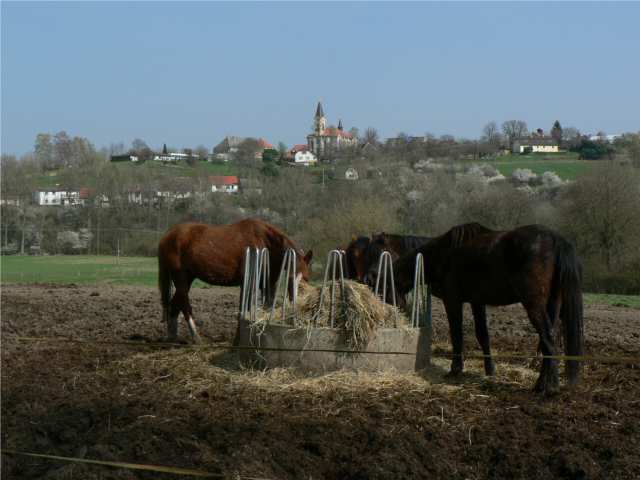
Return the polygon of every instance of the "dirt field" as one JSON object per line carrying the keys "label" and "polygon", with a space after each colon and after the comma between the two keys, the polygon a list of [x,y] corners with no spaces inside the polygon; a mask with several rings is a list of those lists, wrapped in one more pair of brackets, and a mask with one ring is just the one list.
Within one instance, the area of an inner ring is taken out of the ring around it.
{"label": "dirt field", "polygon": [[[457,382],[445,377],[447,362],[438,358],[425,374],[372,374],[340,372],[308,377],[291,370],[252,371],[239,369],[232,355],[224,351],[18,342],[16,336],[68,336],[90,340],[158,340],[163,336],[157,293],[153,288],[97,286],[2,286],[2,448],[88,458],[197,468],[237,479],[238,475],[277,479],[407,478],[485,479],[489,478],[640,479],[640,364],[585,364],[582,383],[574,390],[564,389],[554,398],[541,398],[531,392],[539,364],[536,360],[499,362],[496,378],[484,378],[479,361],[467,360],[467,373]],[[640,310],[595,305],[586,309],[585,329],[588,354],[640,356]],[[173,478],[173,476],[2,455],[2,478],[85,479]],[[237,289],[200,289],[193,292],[194,311],[206,343],[229,343],[234,333]],[[537,341],[521,307],[491,309],[490,324],[494,352],[535,353]],[[436,350],[449,351],[447,327],[440,304],[435,305]],[[478,350],[468,318],[466,336],[467,350]]]}

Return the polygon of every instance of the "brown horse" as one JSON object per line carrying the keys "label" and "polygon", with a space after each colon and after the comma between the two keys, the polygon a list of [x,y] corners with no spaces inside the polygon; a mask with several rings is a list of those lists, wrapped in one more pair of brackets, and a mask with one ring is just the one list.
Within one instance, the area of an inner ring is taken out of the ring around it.
{"label": "brown horse", "polygon": [[346,248],[339,248],[339,250],[344,250],[345,254],[343,257],[343,267],[345,278],[358,281],[363,283],[366,272],[366,254],[370,241],[368,237],[364,236],[356,237],[354,236],[351,242]]}
{"label": "brown horse", "polygon": [[[163,311],[163,318],[167,323],[169,341],[176,340],[178,328],[178,314],[182,312],[194,341],[199,340],[188,295],[192,283],[196,278],[213,285],[233,286],[241,285],[244,273],[245,252],[247,247],[268,248],[270,255],[270,291],[273,293],[285,252],[289,247],[297,251],[297,283],[301,280],[308,282],[310,272],[309,267],[312,257],[311,250],[305,255],[297,249],[292,240],[277,228],[259,219],[247,219],[231,225],[211,225],[192,223],[186,223],[177,225],[167,232],[160,241],[158,250],[159,272],[159,286]],[[175,293],[171,299],[171,283],[175,286]]]}
{"label": "brown horse", "polygon": [[[583,351],[583,308],[581,286],[581,265],[573,246],[557,233],[538,225],[520,227],[510,231],[492,231],[476,223],[458,226],[398,260],[394,266],[396,284],[401,294],[412,289],[415,257],[418,252],[424,254],[426,281],[431,285],[433,294],[443,300],[449,323],[453,354],[450,375],[460,374],[463,369],[463,303],[471,303],[477,339],[485,355],[490,356],[490,344],[487,326],[485,306],[522,303],[539,336],[539,348],[545,356],[556,355],[553,331],[559,314],[563,325],[565,352],[570,356],[581,355]],[[535,391],[551,392],[558,389],[557,360],[544,357]],[[576,383],[579,375],[579,361],[567,360],[566,367],[569,383]],[[485,374],[493,374],[494,368],[491,358],[485,357]]]}
{"label": "brown horse", "polygon": [[375,276],[377,272],[378,260],[383,251],[390,251],[394,260],[406,253],[422,245],[430,239],[430,237],[425,237],[406,235],[385,234],[384,232],[377,235],[372,235],[371,238],[364,236],[354,237],[349,245],[344,249],[345,253],[345,276],[350,279],[356,280],[362,283],[375,284]]}
{"label": "brown horse", "polygon": [[364,279],[370,286],[374,286],[376,282],[377,271],[379,259],[381,255],[384,251],[389,251],[394,262],[403,255],[412,251],[430,241],[432,237],[390,234],[383,232],[377,235],[373,235],[368,246],[364,261],[366,274]]}

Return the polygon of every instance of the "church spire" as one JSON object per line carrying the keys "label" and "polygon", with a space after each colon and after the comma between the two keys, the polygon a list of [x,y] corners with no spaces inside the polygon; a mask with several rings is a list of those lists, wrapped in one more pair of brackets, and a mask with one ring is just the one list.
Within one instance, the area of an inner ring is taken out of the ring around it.
{"label": "church spire", "polygon": [[316,118],[324,117],[324,114],[321,102],[319,100],[317,107],[315,117]]}
{"label": "church spire", "polygon": [[342,121],[343,120],[339,119],[338,128],[337,126],[338,130],[342,131],[343,130],[343,126]]}

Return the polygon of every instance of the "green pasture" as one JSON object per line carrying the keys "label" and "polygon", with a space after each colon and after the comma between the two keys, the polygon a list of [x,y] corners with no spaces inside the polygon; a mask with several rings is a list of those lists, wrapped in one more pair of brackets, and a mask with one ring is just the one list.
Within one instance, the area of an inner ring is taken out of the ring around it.
{"label": "green pasture", "polygon": [[[157,286],[157,260],[153,257],[123,257],[82,255],[18,256],[2,256],[0,264],[0,276],[2,284],[9,283],[22,283],[95,284],[106,283],[128,285]],[[194,287],[208,287],[210,286],[196,280]]]}
{"label": "green pasture", "polygon": [[577,154],[569,152],[565,153],[549,154],[538,153],[523,155],[508,155],[500,157],[490,163],[496,167],[502,174],[508,177],[517,169],[529,169],[537,174],[541,174],[547,171],[552,171],[559,175],[563,180],[573,180],[583,174],[587,173],[592,166],[598,162],[582,160],[579,160]]}
{"label": "green pasture", "polygon": [[[0,256],[0,276],[2,284],[9,283],[29,283],[90,284],[109,283],[113,284],[157,286],[157,260],[152,257],[127,257],[101,256],[66,256],[62,255],[50,256],[17,256]],[[601,294],[586,293],[585,298],[585,304],[604,304],[616,306],[623,306],[640,309],[640,296],[629,295]],[[206,288],[210,286],[196,280],[194,287]]]}

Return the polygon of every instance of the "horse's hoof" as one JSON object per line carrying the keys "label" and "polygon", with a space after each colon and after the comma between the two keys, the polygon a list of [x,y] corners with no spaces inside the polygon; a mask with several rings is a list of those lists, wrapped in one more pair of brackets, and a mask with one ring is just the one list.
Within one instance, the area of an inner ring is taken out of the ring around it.
{"label": "horse's hoof", "polygon": [[487,360],[486,360],[484,364],[485,374],[487,376],[494,376],[495,374],[495,365],[493,361],[489,359]]}
{"label": "horse's hoof", "polygon": [[445,376],[445,377],[450,378],[459,378],[462,374],[463,373],[462,369],[451,369]]}

